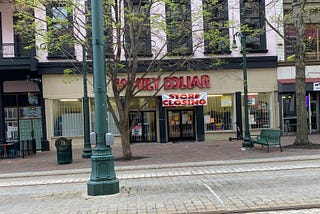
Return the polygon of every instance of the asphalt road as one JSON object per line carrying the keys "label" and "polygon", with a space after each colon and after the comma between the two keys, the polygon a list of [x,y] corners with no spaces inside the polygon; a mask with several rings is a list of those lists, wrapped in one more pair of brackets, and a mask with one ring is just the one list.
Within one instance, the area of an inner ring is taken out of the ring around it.
{"label": "asphalt road", "polygon": [[86,186],[90,173],[88,169],[68,170],[28,173],[4,174],[0,176],[0,213],[118,213],[261,213],[320,213],[320,156],[310,156],[305,159],[298,157],[235,161],[211,162],[201,162],[191,163],[122,167],[116,167],[117,177],[120,181],[120,193],[112,195],[100,196],[88,196]]}

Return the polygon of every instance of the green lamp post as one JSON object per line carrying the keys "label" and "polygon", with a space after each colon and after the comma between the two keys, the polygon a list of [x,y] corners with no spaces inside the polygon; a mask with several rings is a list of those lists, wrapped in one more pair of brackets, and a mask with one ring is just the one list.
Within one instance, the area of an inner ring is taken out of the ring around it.
{"label": "green lamp post", "polygon": [[95,107],[95,118],[96,124],[95,128],[96,134],[96,144],[91,157],[91,174],[90,179],[87,184],[87,194],[93,196],[114,194],[119,192],[119,181],[116,177],[114,169],[114,158],[111,147],[106,145],[106,133],[108,129],[108,125],[106,95],[107,90],[106,89],[105,55],[103,15],[103,0],[91,0],[92,24],[93,65],[94,85]]}
{"label": "green lamp post", "polygon": [[[253,145],[250,141],[251,135],[250,137],[249,120],[248,100],[248,89],[247,70],[247,59],[246,55],[247,51],[246,46],[246,37],[245,33],[244,33],[239,32],[234,35],[240,37],[241,41],[241,50],[243,57],[243,76],[244,96],[244,106],[245,120],[244,118],[245,124],[245,131],[242,146],[244,148],[249,147],[253,147]],[[234,42],[235,44],[235,39]]]}
{"label": "green lamp post", "polygon": [[90,129],[89,118],[89,102],[87,94],[87,69],[85,59],[85,49],[83,45],[82,49],[83,49],[82,57],[83,57],[82,61],[82,65],[83,83],[83,90],[84,94],[83,99],[83,107],[84,127],[84,147],[82,155],[82,158],[90,158],[92,154],[91,143],[90,145],[89,136]]}

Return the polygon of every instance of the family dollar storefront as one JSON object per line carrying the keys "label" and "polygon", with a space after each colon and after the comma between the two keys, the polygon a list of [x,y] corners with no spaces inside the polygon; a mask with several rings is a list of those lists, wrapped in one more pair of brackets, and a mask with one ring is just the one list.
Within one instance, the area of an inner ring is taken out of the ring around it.
{"label": "family dollar storefront", "polygon": [[[130,117],[132,126],[131,135],[131,142],[161,142],[159,143],[186,141],[196,141],[229,139],[230,136],[236,137],[238,128],[237,125],[241,128],[244,120],[243,105],[243,85],[242,76],[243,74],[241,69],[231,69],[229,70],[218,70],[213,72],[205,71],[192,71],[178,72],[170,76],[161,76],[160,78],[146,77],[137,78],[136,83],[141,90],[133,99],[130,105]],[[278,128],[278,114],[276,74],[276,69],[268,68],[270,69],[250,69],[248,98],[250,131],[255,134],[266,128]],[[147,99],[150,101],[139,111],[139,106]],[[119,78],[119,83],[127,80]],[[154,92],[158,90],[158,94]]]}
{"label": "family dollar storefront", "polygon": [[[167,142],[188,141],[204,141],[204,131],[203,108],[207,103],[207,89],[210,88],[210,82],[209,75],[176,75],[160,78],[136,78],[137,89],[140,89],[139,96],[135,96],[130,104],[130,124],[132,125],[131,134],[131,142],[158,142],[163,143]],[[148,98],[148,103],[141,109],[138,107]],[[124,77],[117,80],[120,84],[124,84],[126,80]],[[161,88],[158,94],[154,95],[155,91]]]}

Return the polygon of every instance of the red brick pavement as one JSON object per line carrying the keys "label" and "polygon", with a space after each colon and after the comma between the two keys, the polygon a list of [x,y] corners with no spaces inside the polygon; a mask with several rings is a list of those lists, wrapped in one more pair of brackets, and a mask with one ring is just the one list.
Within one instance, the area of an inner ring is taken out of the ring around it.
{"label": "red brick pavement", "polygon": [[[170,143],[163,144],[157,143],[137,143],[132,145],[132,152],[136,159],[129,161],[125,161],[121,160],[122,152],[121,147],[116,144],[113,148],[113,153],[115,157],[115,166],[128,166],[154,164],[176,163],[191,162],[223,160],[237,160],[261,158],[284,157],[302,155],[316,155],[320,154],[320,150],[304,149],[292,149],[284,148],[284,152],[280,152],[278,148],[272,148],[268,154],[265,148],[257,146],[252,149],[242,150],[241,145],[242,141],[225,141],[188,142]],[[90,168],[91,166],[91,159],[81,159],[82,152],[82,148],[73,148],[73,162],[70,164],[58,164],[56,158],[56,151],[37,152],[35,155],[28,156],[23,159],[21,158],[12,158],[0,159],[0,173],[33,172],[40,171],[73,169]],[[294,140],[294,136],[286,136],[282,138],[282,144],[284,145],[292,144]],[[314,143],[320,143],[320,135],[310,135],[310,140]]]}

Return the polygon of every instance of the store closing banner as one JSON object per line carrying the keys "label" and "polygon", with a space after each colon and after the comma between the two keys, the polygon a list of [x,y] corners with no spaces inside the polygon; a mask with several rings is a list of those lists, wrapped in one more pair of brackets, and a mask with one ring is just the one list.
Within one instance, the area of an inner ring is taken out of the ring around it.
{"label": "store closing banner", "polygon": [[165,106],[200,106],[207,105],[207,92],[201,92],[199,93],[177,93],[163,94],[162,97],[162,105]]}

